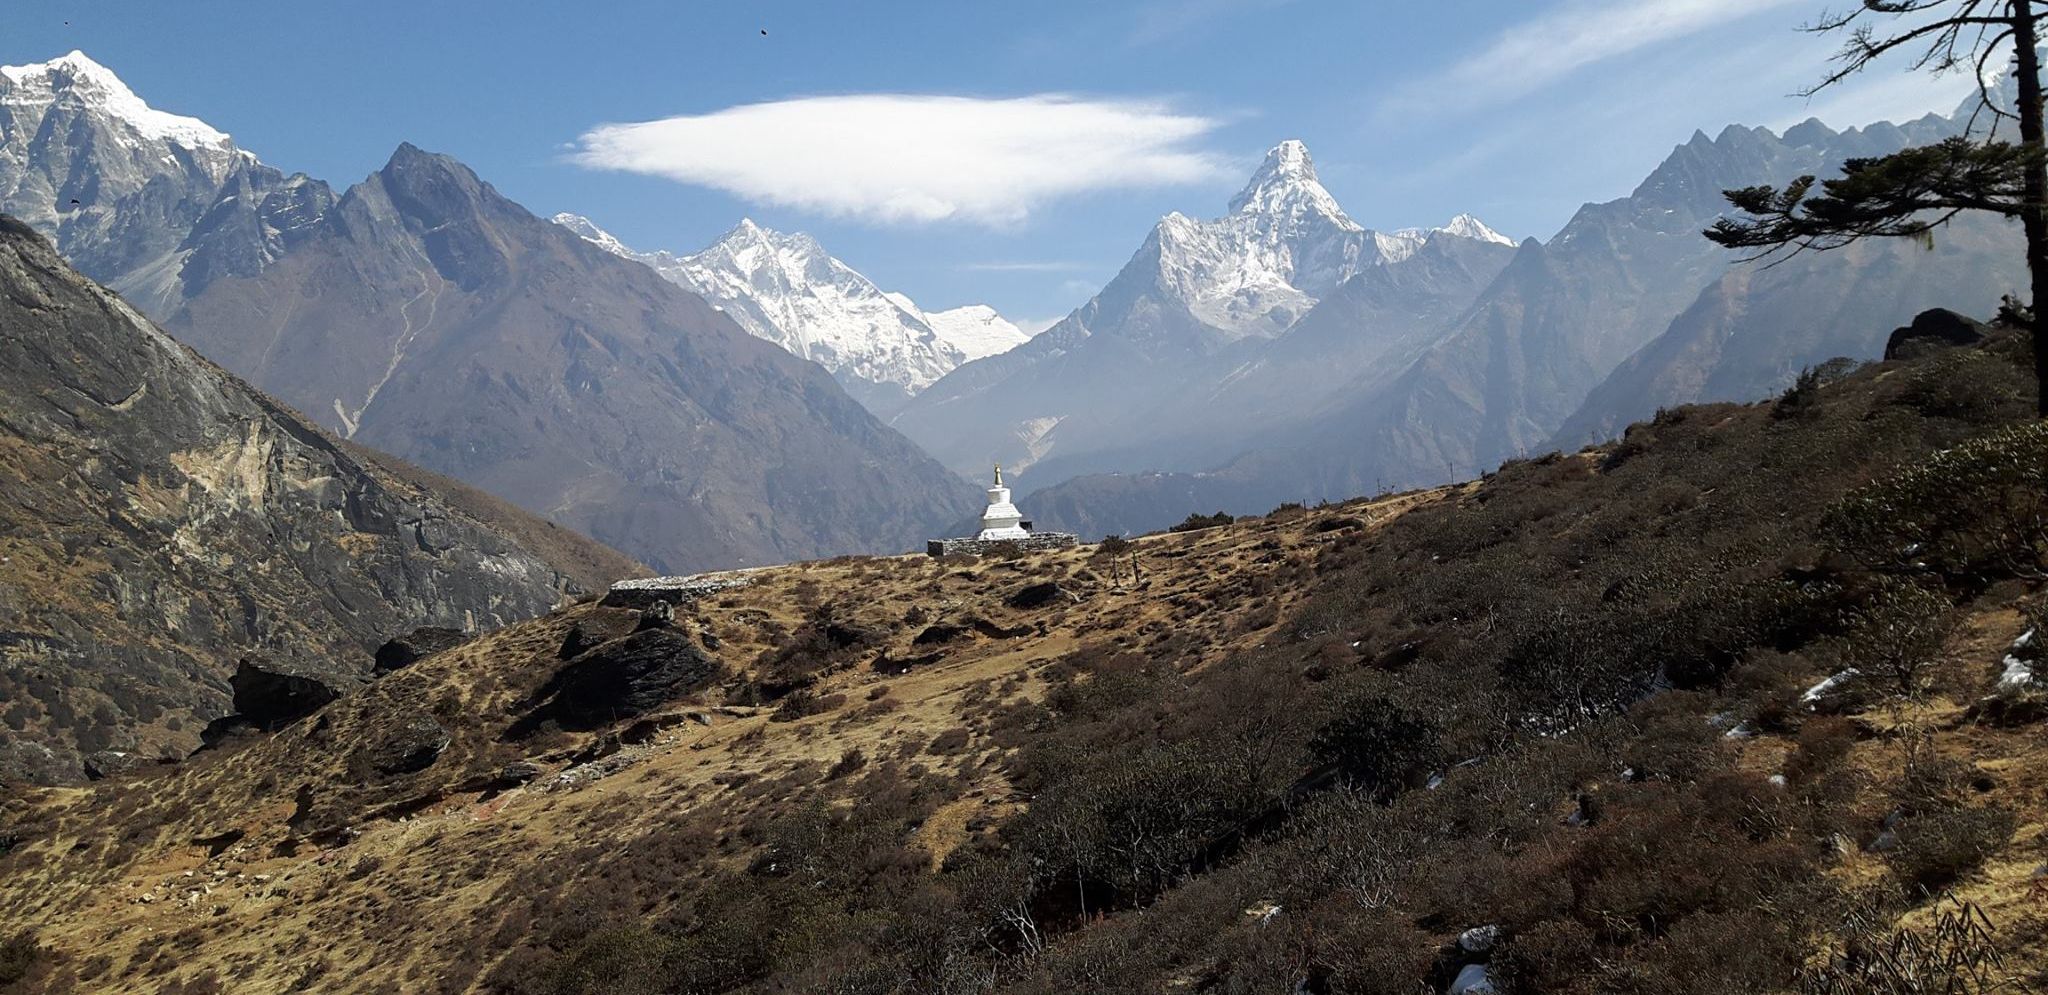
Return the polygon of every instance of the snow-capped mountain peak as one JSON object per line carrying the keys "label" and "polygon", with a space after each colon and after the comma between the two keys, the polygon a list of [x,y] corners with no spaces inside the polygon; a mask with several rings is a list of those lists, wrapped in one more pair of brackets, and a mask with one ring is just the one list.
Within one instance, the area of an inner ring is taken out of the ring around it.
{"label": "snow-capped mountain peak", "polygon": [[1517,245],[1514,240],[1499,233],[1469,213],[1461,213],[1445,225],[1431,228],[1408,228],[1389,233],[1374,233],[1382,259],[1387,262],[1400,262],[1412,256],[1432,237],[1440,234],[1508,246]]}
{"label": "snow-capped mountain peak", "polygon": [[989,309],[970,307],[926,315],[906,296],[886,292],[830,254],[808,233],[781,233],[744,218],[702,251],[687,256],[634,251],[585,217],[563,213],[552,220],[606,251],[645,263],[667,279],[706,298],[748,332],[826,367],[859,399],[879,412],[892,410],[963,362],[1004,351],[1029,337]]}
{"label": "snow-capped mountain peak", "polygon": [[1310,220],[1325,220],[1349,231],[1363,230],[1346,215],[1335,199],[1321,184],[1306,145],[1298,140],[1287,140],[1269,150],[1261,166],[1229,205],[1232,214],[1250,215],[1275,221],[1299,223]]}
{"label": "snow-capped mountain peak", "polygon": [[235,151],[228,135],[195,118],[167,113],[150,107],[111,70],[77,50],[46,62],[17,66],[0,66],[0,78],[8,85],[0,90],[0,100],[12,105],[51,104],[71,98],[131,127],[143,139],[170,142],[193,150],[215,149]]}
{"label": "snow-capped mountain peak", "polygon": [[1455,217],[1446,225],[1433,230],[1472,239],[1510,246],[1517,244],[1515,240],[1493,229],[1469,213],[1461,213]]}
{"label": "snow-capped mountain peak", "polygon": [[604,250],[618,256],[637,259],[641,256],[586,217],[563,211],[553,216],[550,220]]}

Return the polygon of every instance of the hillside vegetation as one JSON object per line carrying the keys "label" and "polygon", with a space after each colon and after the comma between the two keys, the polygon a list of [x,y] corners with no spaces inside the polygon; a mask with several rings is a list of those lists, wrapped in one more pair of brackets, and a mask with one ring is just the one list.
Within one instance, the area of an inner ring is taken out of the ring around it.
{"label": "hillside vegetation", "polygon": [[0,980],[24,991],[952,992],[1445,992],[1483,977],[1502,993],[2034,991],[2048,982],[2048,780],[2039,683],[1999,681],[2034,658],[2048,552],[2048,427],[2030,419],[2032,358],[2016,335],[1982,347],[1806,377],[1776,402],[1667,410],[1607,447],[1509,464],[1481,481],[1063,552],[997,559],[857,558],[776,568],[664,617],[586,603],[423,659],[285,729],[90,788],[15,793],[0,816],[0,916],[18,932],[0,955]]}

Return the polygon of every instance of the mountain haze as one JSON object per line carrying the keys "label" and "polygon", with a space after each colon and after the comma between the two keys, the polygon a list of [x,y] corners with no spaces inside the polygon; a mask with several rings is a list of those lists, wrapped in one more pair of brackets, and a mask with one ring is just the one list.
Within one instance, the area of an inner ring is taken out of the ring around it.
{"label": "mountain haze", "polygon": [[[1291,140],[1274,147],[1222,218],[1201,222],[1175,212],[1160,220],[1133,258],[1095,298],[1030,342],[1010,352],[963,366],[919,396],[890,422],[961,473],[995,460],[1035,483],[1098,470],[1151,468],[1186,457],[1201,465],[1226,458],[1238,449],[1208,434],[1217,419],[1230,420],[1210,402],[1233,376],[1256,365],[1267,347],[1348,281],[1372,270],[1400,265],[1440,238],[1504,248],[1508,240],[1467,215],[1440,229],[1384,233],[1366,229],[1350,218],[1321,184],[1306,146]],[[1189,404],[1201,408],[1199,425],[1184,425]],[[1228,429],[1239,434],[1250,427],[1238,419]]]}
{"label": "mountain haze", "polygon": [[666,570],[767,562],[856,550],[906,548],[972,506],[973,491],[877,422],[816,367],[752,338],[702,299],[518,207],[453,159],[404,145],[383,169],[338,197],[301,227],[291,247],[256,272],[216,278],[179,308],[167,328],[346,435],[556,518]]}
{"label": "mountain haze", "polygon": [[[1582,207],[1549,242],[1523,242],[1494,278],[1445,323],[1407,337],[1409,350],[1381,353],[1319,404],[1294,407],[1291,417],[1263,424],[1230,455],[1199,463],[1173,451],[1126,453],[1117,467],[1079,465],[1045,476],[1062,480],[1024,499],[1047,524],[1119,531],[1162,527],[1192,512],[1255,512],[1284,501],[1323,500],[1436,483],[1485,471],[1505,459],[1554,447],[1576,449],[1670,402],[1756,398],[1786,385],[1801,367],[1838,355],[1872,359],[1882,351],[1884,334],[1926,307],[1945,306],[1985,314],[2025,280],[2014,231],[1996,221],[1968,220],[1936,234],[1932,247],[1874,243],[1763,269],[1709,243],[1699,232],[1725,210],[1724,189],[1832,173],[1848,158],[1878,155],[1957,134],[1969,111],[1956,114],[1837,131],[1811,119],[1783,133],[1731,125],[1712,137],[1700,131],[1679,147],[1627,197]],[[1341,331],[1385,326],[1386,317],[1336,322]],[[1100,474],[1122,466],[1159,472]]]}

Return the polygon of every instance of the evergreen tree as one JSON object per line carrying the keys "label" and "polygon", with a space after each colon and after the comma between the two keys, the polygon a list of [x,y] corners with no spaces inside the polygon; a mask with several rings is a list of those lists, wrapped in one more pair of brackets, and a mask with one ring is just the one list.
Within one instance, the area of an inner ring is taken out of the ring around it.
{"label": "evergreen tree", "polygon": [[[1963,136],[1885,156],[1847,160],[1841,176],[1823,181],[1805,175],[1781,189],[1764,185],[1725,192],[1730,202],[1748,217],[1720,219],[1705,235],[1725,247],[1762,249],[1761,255],[1837,248],[1868,237],[1931,238],[1933,230],[1965,211],[1986,211],[2021,221],[2031,279],[2030,316],[2048,302],[2048,159],[2044,159],[2043,108],[2037,27],[2048,0],[1859,0],[1849,10],[1824,16],[1811,30],[1849,34],[1832,70],[1809,94],[1839,83],[1882,57],[1903,50],[1913,53],[1911,68],[1939,74],[1954,71],[1974,72],[1979,88],[1979,106]],[[2031,322],[2041,415],[2048,416],[2048,325],[2036,320]],[[2018,99],[2012,107],[2001,106],[1986,82],[1988,68],[2008,52]],[[2016,126],[2019,143],[2006,141],[2004,124]]]}

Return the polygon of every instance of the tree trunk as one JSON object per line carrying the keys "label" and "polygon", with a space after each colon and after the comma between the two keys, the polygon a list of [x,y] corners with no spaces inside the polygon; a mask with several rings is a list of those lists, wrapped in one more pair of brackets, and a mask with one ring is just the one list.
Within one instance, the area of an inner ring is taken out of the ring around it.
{"label": "tree trunk", "polygon": [[2027,166],[2024,180],[2022,221],[2031,283],[2032,340],[2037,381],[2037,413],[2048,418],[2048,162],[2044,162],[2043,101],[2034,0],[2013,0],[2011,7],[2016,55],[2017,113],[2022,146],[2036,154]]}

